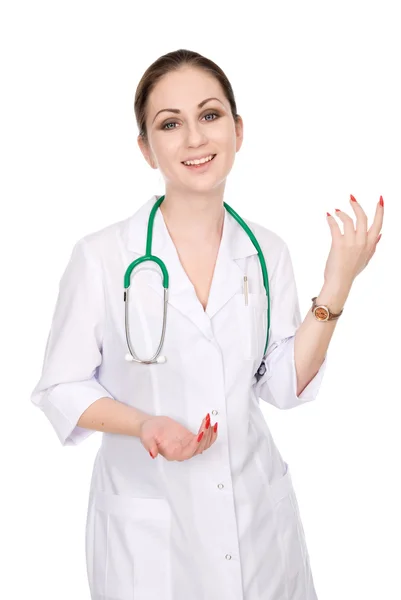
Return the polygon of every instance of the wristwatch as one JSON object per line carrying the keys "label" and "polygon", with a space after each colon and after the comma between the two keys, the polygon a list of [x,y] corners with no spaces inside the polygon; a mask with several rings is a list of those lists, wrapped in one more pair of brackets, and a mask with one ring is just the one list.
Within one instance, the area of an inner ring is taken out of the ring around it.
{"label": "wristwatch", "polygon": [[332,313],[328,307],[324,305],[320,305],[316,306],[316,301],[317,297],[312,298],[313,304],[311,309],[315,317],[319,321],[326,321],[335,320],[339,318],[343,312],[343,310],[337,314]]}

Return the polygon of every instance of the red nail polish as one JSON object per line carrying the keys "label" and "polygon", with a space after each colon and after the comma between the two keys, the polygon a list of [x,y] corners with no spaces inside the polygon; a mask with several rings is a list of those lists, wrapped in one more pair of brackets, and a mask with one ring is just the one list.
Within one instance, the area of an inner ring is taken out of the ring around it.
{"label": "red nail polish", "polygon": [[380,205],[383,206],[384,206],[384,203],[383,198],[384,197],[380,196]]}
{"label": "red nail polish", "polygon": [[351,201],[357,202],[356,201],[356,199],[355,198],[351,193],[350,196]]}
{"label": "red nail polish", "polygon": [[382,236],[382,234],[380,234],[377,241],[378,244],[378,240],[379,242]]}
{"label": "red nail polish", "polygon": [[149,450],[149,453],[153,460],[153,458],[154,458],[151,452]]}
{"label": "red nail polish", "polygon": [[331,216],[331,214],[327,212],[327,216]]}
{"label": "red nail polish", "polygon": [[210,426],[210,415],[208,412],[206,419],[206,428],[207,430]]}
{"label": "red nail polish", "polygon": [[334,209],[338,212],[340,212],[340,209],[336,209],[338,208]]}
{"label": "red nail polish", "polygon": [[213,428],[215,433],[217,432],[218,422],[216,422]]}
{"label": "red nail polish", "polygon": [[202,431],[199,435],[197,441],[200,442],[203,436],[204,432]]}

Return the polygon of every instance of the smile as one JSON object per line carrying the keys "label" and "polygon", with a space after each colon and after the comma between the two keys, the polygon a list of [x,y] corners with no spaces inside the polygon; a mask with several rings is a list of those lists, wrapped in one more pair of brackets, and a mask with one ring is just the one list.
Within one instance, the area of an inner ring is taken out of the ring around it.
{"label": "smile", "polygon": [[183,165],[189,168],[196,168],[198,169],[209,163],[215,158],[216,154],[213,154],[209,156],[198,160],[196,160],[196,159],[192,161],[186,161],[182,162]]}

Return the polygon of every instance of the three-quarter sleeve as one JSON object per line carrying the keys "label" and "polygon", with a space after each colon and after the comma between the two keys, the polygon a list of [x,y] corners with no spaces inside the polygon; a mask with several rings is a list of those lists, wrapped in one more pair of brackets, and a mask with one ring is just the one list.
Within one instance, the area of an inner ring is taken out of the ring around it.
{"label": "three-quarter sleeve", "polygon": [[270,297],[270,326],[269,343],[262,364],[262,375],[256,376],[256,381],[253,383],[257,397],[281,409],[290,409],[316,398],[323,378],[327,363],[327,352],[319,370],[299,396],[297,396],[297,378],[295,364],[294,343],[296,331],[302,322],[294,273],[288,246],[283,242],[282,250],[269,283]]}
{"label": "three-quarter sleeve", "polygon": [[102,397],[112,397],[97,379],[97,369],[102,361],[102,336],[104,321],[104,294],[100,261],[91,255],[89,245],[83,238],[75,244],[66,268],[60,280],[58,296],[46,345],[41,378],[32,392],[31,401],[42,410],[51,423],[62,445],[77,445],[95,431],[76,426],[82,414],[93,402]]}

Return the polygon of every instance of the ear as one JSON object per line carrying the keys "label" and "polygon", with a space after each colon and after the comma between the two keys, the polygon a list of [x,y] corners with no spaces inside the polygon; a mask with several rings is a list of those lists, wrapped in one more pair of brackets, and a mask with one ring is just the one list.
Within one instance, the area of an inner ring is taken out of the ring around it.
{"label": "ear", "polygon": [[242,117],[238,115],[237,119],[235,123],[236,137],[236,151],[237,153],[240,149],[242,145],[243,139],[243,122]]}
{"label": "ear", "polygon": [[151,168],[156,169],[158,168],[156,162],[153,157],[153,155],[149,146],[148,141],[144,140],[142,136],[138,135],[137,142],[140,149],[144,157],[147,162],[151,167]]}

